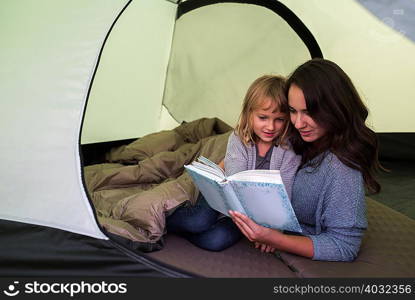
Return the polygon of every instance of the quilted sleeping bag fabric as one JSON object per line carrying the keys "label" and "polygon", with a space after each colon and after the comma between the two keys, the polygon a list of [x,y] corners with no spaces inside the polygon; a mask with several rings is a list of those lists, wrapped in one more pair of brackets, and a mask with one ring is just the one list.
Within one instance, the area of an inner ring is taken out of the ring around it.
{"label": "quilted sleeping bag fabric", "polygon": [[217,163],[224,158],[228,138],[232,128],[221,120],[214,118],[203,118],[179,126],[174,129],[150,134],[135,141],[130,144],[112,149],[107,154],[105,163],[85,167],[85,179],[88,191],[94,204],[100,224],[109,232],[126,238],[133,241],[142,243],[142,250],[150,251],[159,249],[163,246],[160,240],[165,232],[165,218],[179,206],[191,204],[197,199],[198,191],[183,166],[190,163],[196,158],[202,155]]}

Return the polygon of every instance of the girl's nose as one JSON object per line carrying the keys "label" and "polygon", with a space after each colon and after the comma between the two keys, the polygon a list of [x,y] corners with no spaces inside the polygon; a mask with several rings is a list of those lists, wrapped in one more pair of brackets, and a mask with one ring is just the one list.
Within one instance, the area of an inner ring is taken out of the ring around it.
{"label": "girl's nose", "polygon": [[275,127],[274,121],[269,121],[267,124],[267,130],[273,131]]}

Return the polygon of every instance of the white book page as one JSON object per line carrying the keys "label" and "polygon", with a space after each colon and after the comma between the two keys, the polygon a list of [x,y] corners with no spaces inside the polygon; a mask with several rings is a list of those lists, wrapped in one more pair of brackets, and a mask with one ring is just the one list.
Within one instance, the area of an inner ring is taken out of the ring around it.
{"label": "white book page", "polygon": [[282,184],[282,180],[281,178],[280,171],[278,170],[247,170],[232,175],[228,177],[229,182],[230,181],[235,180],[240,181],[244,181],[261,182],[265,183]]}
{"label": "white book page", "polygon": [[208,178],[217,182],[221,182],[225,179],[220,176],[219,176],[215,173],[211,171],[213,169],[206,168],[202,168],[192,164],[190,165],[185,165],[184,167],[196,173],[202,174],[204,176]]}
{"label": "white book page", "polygon": [[226,177],[224,170],[215,163],[208,159],[202,156],[201,155],[198,159],[199,162],[208,166],[215,170],[218,174],[220,174],[224,177]]}

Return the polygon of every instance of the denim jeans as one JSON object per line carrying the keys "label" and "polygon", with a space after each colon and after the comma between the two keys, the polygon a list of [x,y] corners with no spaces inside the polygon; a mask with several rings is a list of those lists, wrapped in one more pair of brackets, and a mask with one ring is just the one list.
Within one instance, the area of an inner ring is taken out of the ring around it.
{"label": "denim jeans", "polygon": [[220,213],[210,207],[202,195],[203,194],[199,194],[199,197],[195,205],[184,206],[180,207],[171,215],[167,217],[166,224],[168,232],[173,232],[184,237],[192,243],[200,248],[212,251],[221,251],[233,245],[240,240],[242,234],[238,228],[229,217],[222,217],[218,219]]}

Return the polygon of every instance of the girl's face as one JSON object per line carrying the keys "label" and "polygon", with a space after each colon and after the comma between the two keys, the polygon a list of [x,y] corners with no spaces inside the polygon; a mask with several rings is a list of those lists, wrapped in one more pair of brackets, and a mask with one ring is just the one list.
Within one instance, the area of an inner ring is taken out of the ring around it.
{"label": "girl's face", "polygon": [[294,84],[289,87],[288,98],[290,113],[290,118],[292,123],[299,132],[302,138],[306,142],[314,142],[316,141],[326,134],[326,130],[321,126],[319,125],[309,116],[304,95],[302,90]]}
{"label": "girl's face", "polygon": [[272,100],[268,98],[263,101],[263,105],[252,111],[252,127],[255,134],[258,138],[259,143],[271,144],[275,138],[279,136],[284,127],[286,119],[286,115],[283,113],[281,113],[276,105]]}

